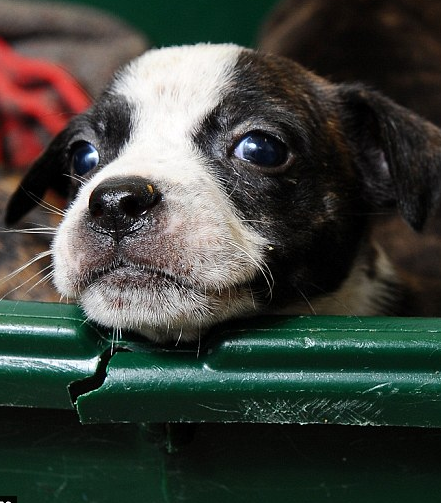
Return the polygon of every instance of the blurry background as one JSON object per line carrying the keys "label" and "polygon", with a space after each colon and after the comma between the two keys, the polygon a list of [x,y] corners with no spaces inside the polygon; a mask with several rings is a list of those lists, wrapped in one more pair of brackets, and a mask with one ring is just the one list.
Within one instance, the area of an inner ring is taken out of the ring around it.
{"label": "blurry background", "polygon": [[128,1],[110,0],[75,1],[74,3],[98,7],[117,14],[136,28],[144,32],[155,46],[184,44],[204,41],[217,42],[234,42],[247,46],[254,45],[256,38],[257,28],[273,6],[278,2],[274,0],[225,0],[221,1],[211,0],[184,0],[180,1],[170,0],[132,0]]}

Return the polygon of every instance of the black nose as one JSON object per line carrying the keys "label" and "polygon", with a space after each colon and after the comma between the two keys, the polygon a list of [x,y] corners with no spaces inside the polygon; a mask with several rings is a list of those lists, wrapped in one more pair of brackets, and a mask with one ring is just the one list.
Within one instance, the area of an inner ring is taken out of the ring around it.
{"label": "black nose", "polygon": [[119,240],[126,235],[134,230],[138,229],[151,209],[159,201],[159,194],[153,185],[145,179],[141,177],[132,177],[128,178],[118,177],[114,177],[106,180],[99,184],[93,191],[89,199],[89,214],[93,225],[98,230],[112,235],[114,239]]}

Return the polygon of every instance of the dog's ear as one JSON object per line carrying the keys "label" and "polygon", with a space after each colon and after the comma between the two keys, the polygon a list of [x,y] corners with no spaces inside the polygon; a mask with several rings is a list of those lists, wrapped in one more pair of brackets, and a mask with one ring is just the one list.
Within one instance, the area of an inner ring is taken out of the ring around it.
{"label": "dog's ear", "polygon": [[68,197],[70,185],[69,168],[66,162],[66,155],[65,151],[67,131],[65,130],[55,137],[43,154],[38,158],[24,177],[16,191],[11,197],[8,203],[5,214],[5,223],[9,226],[14,224],[19,220],[42,200],[47,190],[52,189],[63,197]]}
{"label": "dog's ear", "polygon": [[353,144],[357,157],[357,167],[360,171],[366,198],[377,207],[386,207],[397,206],[405,220],[416,230],[421,230],[430,212],[437,205],[441,191],[441,130],[434,125],[376,92],[359,85],[340,85],[339,93],[343,108],[343,119],[347,135]]}

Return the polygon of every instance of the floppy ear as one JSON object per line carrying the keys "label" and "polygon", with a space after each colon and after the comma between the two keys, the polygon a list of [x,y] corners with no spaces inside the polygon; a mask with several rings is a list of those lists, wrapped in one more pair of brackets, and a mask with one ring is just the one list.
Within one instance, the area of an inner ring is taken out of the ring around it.
{"label": "floppy ear", "polygon": [[386,207],[397,206],[405,220],[416,230],[421,230],[431,210],[435,208],[440,198],[441,176],[441,130],[434,125],[376,92],[359,85],[340,85],[339,92],[344,110],[343,115],[347,134],[357,153],[357,167],[360,171],[366,198],[377,207]]}
{"label": "floppy ear", "polygon": [[70,182],[69,173],[69,167],[67,166],[65,150],[66,144],[66,129],[53,139],[51,143],[45,151],[36,161],[24,177],[16,191],[11,197],[8,203],[5,214],[5,222],[8,226],[14,224],[19,220],[42,200],[47,190],[51,188],[63,197],[67,197],[69,193]]}

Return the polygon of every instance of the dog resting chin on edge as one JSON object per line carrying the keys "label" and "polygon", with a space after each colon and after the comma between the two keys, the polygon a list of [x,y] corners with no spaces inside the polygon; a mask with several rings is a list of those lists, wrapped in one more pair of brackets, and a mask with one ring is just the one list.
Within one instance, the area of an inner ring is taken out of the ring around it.
{"label": "dog resting chin on edge", "polygon": [[89,318],[109,328],[135,330],[158,342],[196,339],[213,324],[232,318],[271,313],[300,314],[310,313],[362,315],[413,314],[405,289],[382,251],[369,241],[370,215],[395,207],[415,230],[421,230],[440,193],[441,130],[362,84],[332,84],[287,59],[259,53],[233,45],[200,45],[151,50],[121,70],[89,111],[74,118],[33,165],[8,204],[7,224],[14,224],[42,198],[49,187],[72,199],[52,244],[54,283],[62,296],[79,301]]}

